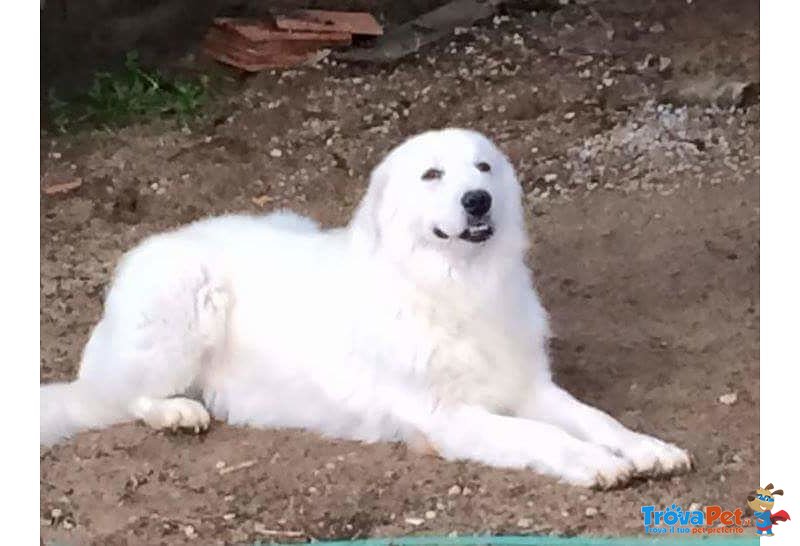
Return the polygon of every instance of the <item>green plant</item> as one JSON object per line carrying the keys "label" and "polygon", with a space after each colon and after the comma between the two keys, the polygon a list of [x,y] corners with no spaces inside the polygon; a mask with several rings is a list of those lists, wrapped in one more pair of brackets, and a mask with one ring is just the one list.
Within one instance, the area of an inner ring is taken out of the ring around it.
{"label": "green plant", "polygon": [[137,52],[129,52],[126,57],[123,70],[113,72],[96,72],[88,90],[68,101],[61,100],[51,91],[49,95],[49,108],[53,125],[63,131],[76,126],[88,124],[94,126],[119,126],[141,118],[168,116],[173,116],[184,122],[196,115],[207,99],[208,78],[201,78],[197,81],[185,81],[167,78],[157,71],[149,71],[141,67]]}

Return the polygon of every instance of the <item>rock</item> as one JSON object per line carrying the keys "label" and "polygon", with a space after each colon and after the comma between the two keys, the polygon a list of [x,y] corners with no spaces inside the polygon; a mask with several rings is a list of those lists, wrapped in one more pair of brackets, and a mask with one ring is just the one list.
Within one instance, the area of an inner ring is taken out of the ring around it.
{"label": "rock", "polygon": [[718,399],[720,403],[725,405],[730,406],[736,403],[738,399],[738,396],[736,392],[732,392],[721,395]]}
{"label": "rock", "polygon": [[597,508],[593,507],[587,507],[585,511],[585,515],[588,517],[593,517],[597,516],[599,512]]}
{"label": "rock", "polygon": [[418,526],[422,525],[426,521],[422,518],[413,517],[409,517],[404,520],[407,524],[414,526]]}
{"label": "rock", "polygon": [[274,158],[278,158],[282,156],[283,155],[281,150],[277,148],[273,148],[270,152],[270,156]]}
{"label": "rock", "polygon": [[655,23],[649,27],[649,32],[655,34],[663,33],[666,30],[664,25],[659,22]]}
{"label": "rock", "polygon": [[457,496],[461,494],[462,490],[460,486],[458,485],[454,485],[449,488],[448,492],[448,496]]}
{"label": "rock", "polygon": [[425,514],[425,518],[429,520],[435,519],[437,515],[436,511],[432,510],[428,510]]}
{"label": "rock", "polygon": [[517,525],[518,527],[523,528],[530,528],[532,525],[532,520],[528,518],[522,518],[518,520]]}

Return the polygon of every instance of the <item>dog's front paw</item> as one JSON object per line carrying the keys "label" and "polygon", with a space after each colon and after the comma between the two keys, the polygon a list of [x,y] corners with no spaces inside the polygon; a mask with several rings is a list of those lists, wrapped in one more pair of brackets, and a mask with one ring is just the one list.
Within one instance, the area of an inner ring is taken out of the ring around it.
{"label": "dog's front paw", "polygon": [[624,485],[634,474],[635,468],[632,462],[624,457],[619,456],[604,447],[583,442],[581,449],[570,454],[566,461],[563,469],[559,474],[562,480],[573,485],[599,489],[608,489]]}
{"label": "dog's front paw", "polygon": [[633,463],[638,476],[650,476],[669,475],[688,471],[692,465],[691,457],[688,452],[674,445],[644,434],[636,434],[634,438],[621,449],[621,454]]}

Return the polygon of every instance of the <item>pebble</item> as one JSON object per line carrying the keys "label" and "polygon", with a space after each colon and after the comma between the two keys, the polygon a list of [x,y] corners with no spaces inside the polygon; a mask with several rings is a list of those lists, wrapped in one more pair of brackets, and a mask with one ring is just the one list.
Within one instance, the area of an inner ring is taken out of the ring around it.
{"label": "pebble", "polygon": [[230,521],[234,519],[235,519],[236,515],[235,513],[227,513],[223,515],[223,519],[226,521]]}
{"label": "pebble", "polygon": [[523,528],[527,528],[531,527],[532,523],[532,520],[527,518],[522,518],[518,520],[517,525],[518,527]]}
{"label": "pebble", "polygon": [[422,525],[425,521],[423,518],[409,517],[404,520],[407,524],[414,526],[418,526]]}
{"label": "pebble", "polygon": [[544,175],[544,181],[548,183],[550,183],[554,182],[558,179],[558,175],[555,173],[548,173]]}
{"label": "pebble", "polygon": [[462,490],[460,486],[458,485],[454,485],[449,488],[448,492],[448,496],[457,496],[461,494]]}
{"label": "pebble", "polygon": [[564,119],[568,121],[574,119],[576,115],[575,112],[568,112],[563,115]]}
{"label": "pebble", "polygon": [[195,528],[191,525],[186,525],[183,529],[184,533],[186,537],[191,539],[197,537],[197,534]]}
{"label": "pebble", "polygon": [[429,520],[435,519],[437,515],[436,511],[432,510],[428,510],[425,514],[425,518]]}
{"label": "pebble", "polygon": [[585,515],[588,517],[593,517],[597,516],[599,512],[597,508],[593,507],[587,507],[585,511]]}
{"label": "pebble", "polygon": [[665,27],[662,23],[658,22],[655,23],[649,27],[649,32],[655,34],[662,33],[665,31]]}
{"label": "pebble", "polygon": [[736,403],[738,399],[738,396],[736,392],[732,392],[721,395],[718,399],[719,402],[724,405],[730,406]]}
{"label": "pebble", "polygon": [[278,158],[282,156],[283,154],[281,150],[277,148],[273,148],[270,152],[270,156],[274,158]]}

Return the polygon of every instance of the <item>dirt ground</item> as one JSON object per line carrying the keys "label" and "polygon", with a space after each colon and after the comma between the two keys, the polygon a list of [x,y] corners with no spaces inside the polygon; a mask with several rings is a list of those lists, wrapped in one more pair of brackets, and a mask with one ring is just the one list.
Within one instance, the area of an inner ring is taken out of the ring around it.
{"label": "dirt ground", "polygon": [[[416,534],[478,533],[627,535],[643,533],[639,509],[644,504],[713,504],[743,508],[747,492],[757,485],[759,460],[759,107],[756,87],[759,69],[758,3],[720,0],[662,1],[623,0],[562,6],[533,13],[523,2],[513,2],[506,15],[471,28],[392,67],[352,66],[330,63],[242,80],[219,98],[206,118],[183,130],[167,121],[74,135],[42,135],[41,148],[43,184],[82,178],[80,189],[41,199],[41,381],[73,378],[91,325],[97,320],[109,275],[121,253],[147,234],[211,214],[290,207],[330,225],[343,224],[362,194],[369,169],[401,138],[430,127],[467,126],[490,134],[514,161],[524,186],[534,244],[530,263],[554,325],[553,356],[557,380],[579,397],[612,413],[627,425],[676,443],[692,451],[697,466],[691,474],[662,480],[641,480],[619,490],[600,492],[565,486],[529,472],[500,470],[411,454],[402,446],[326,441],[304,432],[237,429],[216,422],[204,436],[161,434],[136,423],[85,434],[41,453],[41,531],[47,544],[222,544]],[[731,95],[739,108],[714,107]]]}

